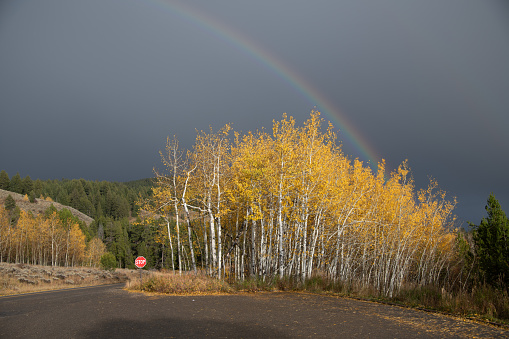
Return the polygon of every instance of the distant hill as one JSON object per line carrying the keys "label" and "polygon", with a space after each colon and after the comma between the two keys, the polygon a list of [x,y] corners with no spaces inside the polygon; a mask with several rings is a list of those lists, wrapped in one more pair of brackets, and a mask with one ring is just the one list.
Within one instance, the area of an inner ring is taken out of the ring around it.
{"label": "distant hill", "polygon": [[[139,209],[138,202],[146,199],[151,196],[155,178],[148,178],[124,182],[92,181],[83,179],[39,180],[32,180],[28,175],[22,179],[18,173],[10,179],[6,170],[1,170],[0,175],[0,189],[36,197],[49,197],[56,203],[72,208],[83,213],[99,222],[101,218],[110,218],[116,220],[127,218],[137,218]],[[28,209],[33,209],[37,206],[23,205]]]}
{"label": "distant hill", "polygon": [[59,211],[63,209],[67,209],[76,217],[80,220],[84,222],[88,227],[94,220],[94,219],[73,208],[69,206],[66,206],[56,202],[52,202],[41,199],[36,199],[35,203],[31,203],[23,199],[24,195],[0,189],[0,204],[4,204],[6,198],[10,195],[15,200],[16,204],[21,210],[30,211],[34,215],[38,214],[43,213],[52,205]]}

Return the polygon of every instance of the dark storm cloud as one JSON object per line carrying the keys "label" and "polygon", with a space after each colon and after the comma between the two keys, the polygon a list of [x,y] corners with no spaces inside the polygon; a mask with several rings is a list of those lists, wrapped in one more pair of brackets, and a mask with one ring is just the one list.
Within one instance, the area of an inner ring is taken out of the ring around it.
{"label": "dark storm cloud", "polygon": [[[314,105],[289,82],[264,65],[260,57],[246,51],[243,41],[231,41],[192,14],[200,13],[247,37],[279,59],[337,107],[392,169],[408,158],[418,187],[425,187],[429,176],[436,178],[442,188],[457,196],[459,201],[457,212],[460,218],[478,222],[484,213],[483,207],[490,192],[494,192],[504,208],[509,211],[509,138],[506,131],[509,124],[509,13],[507,4],[494,1],[428,1],[424,2],[388,1],[377,3],[362,1],[321,2],[299,1],[214,2],[192,1],[184,3],[192,10],[186,18],[165,1],[135,1],[20,0],[0,2],[0,110],[2,114],[0,129],[0,167],[13,176],[16,172],[36,178],[79,178],[122,181],[152,176],[152,166],[159,166],[158,151],[164,147],[166,136],[176,134],[184,147],[191,147],[197,129],[217,128],[230,121],[236,130],[246,131],[269,126],[286,111],[301,123]],[[353,140],[344,140],[344,151],[354,157],[364,157]]]}

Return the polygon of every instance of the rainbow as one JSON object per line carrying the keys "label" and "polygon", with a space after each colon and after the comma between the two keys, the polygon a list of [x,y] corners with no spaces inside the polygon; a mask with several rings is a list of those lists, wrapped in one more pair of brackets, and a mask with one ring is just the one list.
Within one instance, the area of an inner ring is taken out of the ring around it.
{"label": "rainbow", "polygon": [[345,114],[314,88],[308,84],[302,76],[290,68],[283,62],[261,46],[257,44],[248,37],[201,11],[182,2],[165,0],[151,0],[151,2],[169,11],[195,26],[199,27],[205,31],[219,39],[224,41],[236,49],[241,51],[255,61],[268,69],[281,79],[292,87],[307,99],[311,105],[321,112],[326,114],[332,121],[334,125],[340,129],[342,141],[346,138],[362,155],[363,159],[359,159],[370,161],[374,166],[380,159],[375,150],[359,132],[348,120]]}

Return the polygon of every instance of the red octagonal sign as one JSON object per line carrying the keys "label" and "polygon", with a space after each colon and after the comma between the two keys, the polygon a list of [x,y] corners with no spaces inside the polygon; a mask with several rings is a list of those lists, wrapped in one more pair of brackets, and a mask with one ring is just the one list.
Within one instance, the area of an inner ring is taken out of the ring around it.
{"label": "red octagonal sign", "polygon": [[145,257],[141,256],[140,256],[135,259],[135,264],[138,268],[142,268],[146,265],[146,261]]}

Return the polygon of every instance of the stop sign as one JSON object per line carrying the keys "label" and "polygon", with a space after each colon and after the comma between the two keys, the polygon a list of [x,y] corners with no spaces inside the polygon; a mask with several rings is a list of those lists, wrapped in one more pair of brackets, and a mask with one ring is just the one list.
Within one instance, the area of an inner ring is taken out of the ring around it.
{"label": "stop sign", "polygon": [[146,261],[145,257],[141,256],[140,256],[135,259],[135,264],[138,268],[142,268],[146,265]]}

